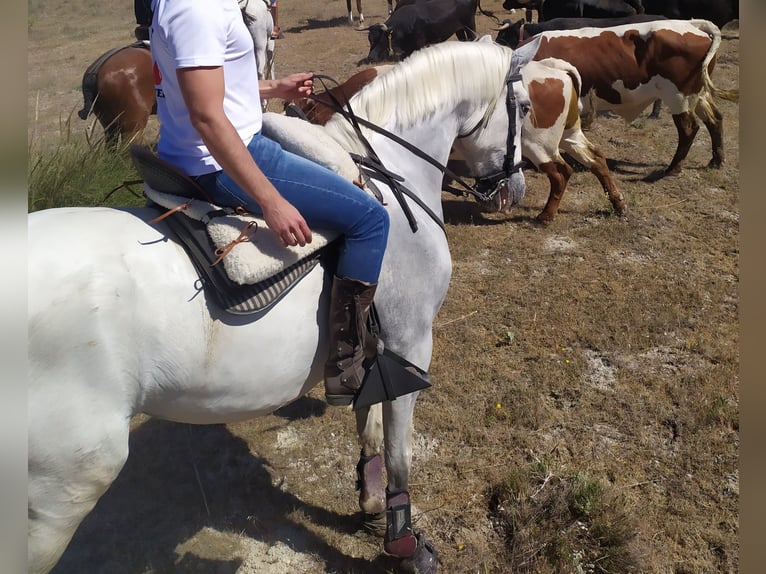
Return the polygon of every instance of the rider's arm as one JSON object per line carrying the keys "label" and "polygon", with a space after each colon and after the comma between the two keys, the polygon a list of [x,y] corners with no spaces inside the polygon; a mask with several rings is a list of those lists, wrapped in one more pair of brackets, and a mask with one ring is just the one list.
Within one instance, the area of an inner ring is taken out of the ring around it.
{"label": "rider's arm", "polygon": [[[178,82],[192,122],[210,152],[226,173],[261,206],[267,226],[287,245],[304,245],[311,240],[311,233],[305,221],[298,211],[280,195],[255,162],[223,109],[224,93],[223,67],[196,67],[192,68],[179,68],[177,72]],[[285,88],[280,84],[274,88],[282,93]]]}

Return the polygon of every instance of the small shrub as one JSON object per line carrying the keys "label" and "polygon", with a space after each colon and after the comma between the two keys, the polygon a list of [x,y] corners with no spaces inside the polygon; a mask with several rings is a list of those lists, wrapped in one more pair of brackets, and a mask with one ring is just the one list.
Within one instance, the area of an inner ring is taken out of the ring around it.
{"label": "small shrub", "polygon": [[549,572],[578,574],[585,572],[605,574],[611,572],[631,573],[640,571],[641,567],[631,545],[636,533],[636,526],[627,511],[625,499],[610,490],[600,481],[580,471],[568,476],[558,476],[552,473],[549,467],[537,461],[524,469],[517,469],[488,491],[490,517],[506,541],[506,554],[504,561],[515,574]]}

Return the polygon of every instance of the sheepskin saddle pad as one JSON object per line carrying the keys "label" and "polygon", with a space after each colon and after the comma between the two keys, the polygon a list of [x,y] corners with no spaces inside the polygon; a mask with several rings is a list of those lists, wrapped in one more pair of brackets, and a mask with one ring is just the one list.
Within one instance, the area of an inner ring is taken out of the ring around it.
{"label": "sheepskin saddle pad", "polygon": [[[272,305],[318,263],[322,251],[337,238],[338,233],[325,230],[312,230],[313,242],[305,246],[283,247],[274,233],[269,230],[262,218],[228,207],[218,206],[207,200],[205,191],[193,180],[143,147],[131,146],[131,155],[144,183],[144,192],[150,202],[166,210],[153,221],[164,220],[179,238],[190,255],[205,286],[212,287],[221,307],[232,313],[247,314],[263,311]],[[313,160],[353,181],[359,174],[358,168],[348,154],[318,126],[279,114],[265,113],[264,118],[264,134],[279,142],[283,148]]]}

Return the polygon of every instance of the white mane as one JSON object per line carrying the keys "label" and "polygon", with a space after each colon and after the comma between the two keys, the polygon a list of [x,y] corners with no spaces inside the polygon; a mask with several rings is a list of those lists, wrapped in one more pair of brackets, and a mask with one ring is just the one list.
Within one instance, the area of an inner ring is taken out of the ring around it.
{"label": "white mane", "polygon": [[[354,114],[382,127],[386,126],[390,129],[409,127],[434,111],[445,108],[452,109],[467,98],[476,101],[490,101],[498,96],[504,87],[504,80],[510,68],[512,50],[494,43],[448,41],[419,50],[385,74],[378,77],[353,97],[350,102]],[[325,126],[331,135],[349,151],[360,151],[357,139],[349,123],[339,114],[335,114]]]}

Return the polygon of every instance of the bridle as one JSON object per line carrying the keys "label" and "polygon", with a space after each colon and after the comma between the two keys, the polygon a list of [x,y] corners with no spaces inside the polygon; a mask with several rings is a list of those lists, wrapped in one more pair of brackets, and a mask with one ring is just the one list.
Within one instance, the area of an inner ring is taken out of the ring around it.
{"label": "bridle", "polygon": [[[368,169],[379,179],[383,180],[388,184],[401,207],[413,232],[418,230],[417,222],[405,200],[405,196],[416,203],[445,231],[444,223],[421,199],[402,184],[403,178],[385,168],[369,142],[362,133],[360,126],[365,127],[390,139],[436,168],[462,187],[462,191],[445,185],[444,190],[461,196],[466,192],[483,202],[491,201],[512,175],[524,168],[525,162],[514,163],[515,150],[517,103],[513,87],[516,83],[521,81],[521,75],[512,66],[505,79],[507,89],[506,102],[509,124],[505,156],[502,169],[494,174],[475,178],[476,185],[472,186],[447,167],[402,138],[367,120],[355,115],[347,98],[344,105],[328,90],[326,82],[332,82],[335,86],[339,85],[337,81],[327,75],[315,74],[314,79],[320,82],[331,101],[316,100],[331,108],[349,121],[367,151],[367,156],[350,153],[353,160]],[[466,133],[458,136],[460,138],[468,137],[485,125],[488,118],[489,110],[474,127]]]}
{"label": "bridle", "polygon": [[[522,81],[520,72],[513,72],[509,70],[505,80],[506,90],[506,109],[509,120],[506,144],[506,153],[501,170],[492,174],[475,179],[476,183],[476,188],[469,192],[481,201],[491,201],[512,175],[524,168],[527,162],[514,163],[516,145],[515,144],[517,129],[516,121],[518,104],[514,88],[515,84]],[[470,136],[481,127],[485,126],[494,105],[491,105],[484,117],[467,133],[458,135],[458,139]],[[463,195],[460,190],[446,186],[444,190],[457,195]],[[457,181],[465,186],[461,180]],[[527,114],[524,107],[524,111],[523,115]]]}

